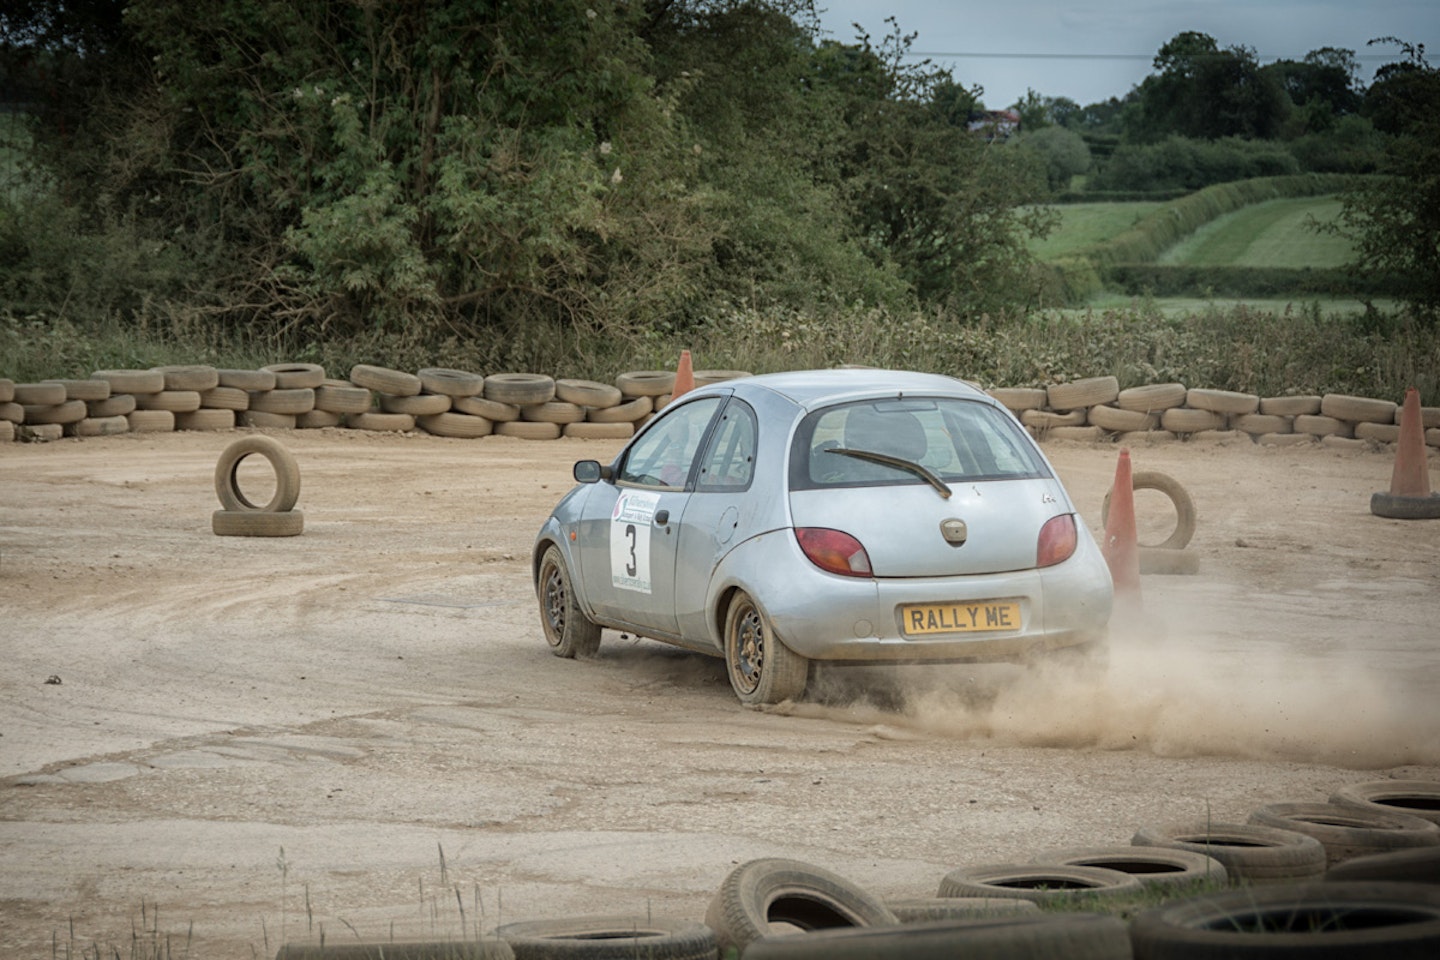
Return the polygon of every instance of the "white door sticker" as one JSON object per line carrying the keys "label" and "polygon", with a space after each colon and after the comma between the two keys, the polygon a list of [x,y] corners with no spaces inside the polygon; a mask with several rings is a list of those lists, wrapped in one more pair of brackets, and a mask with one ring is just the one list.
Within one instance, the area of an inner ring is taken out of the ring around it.
{"label": "white door sticker", "polygon": [[618,495],[613,511],[610,538],[610,553],[612,585],[617,588],[651,594],[650,539],[653,519],[660,499],[660,494],[627,490]]}

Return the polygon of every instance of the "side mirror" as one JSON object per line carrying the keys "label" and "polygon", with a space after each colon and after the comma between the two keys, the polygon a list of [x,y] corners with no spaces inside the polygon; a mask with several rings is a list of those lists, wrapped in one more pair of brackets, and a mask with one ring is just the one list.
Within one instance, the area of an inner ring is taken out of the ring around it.
{"label": "side mirror", "polygon": [[582,460],[575,463],[573,469],[573,478],[580,483],[594,483],[602,479],[603,471],[602,465],[597,460]]}

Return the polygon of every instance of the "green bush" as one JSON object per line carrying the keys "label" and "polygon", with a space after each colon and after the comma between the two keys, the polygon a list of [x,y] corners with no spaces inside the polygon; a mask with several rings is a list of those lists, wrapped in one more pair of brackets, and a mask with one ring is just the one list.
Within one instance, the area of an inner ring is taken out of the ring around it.
{"label": "green bush", "polygon": [[1255,141],[1232,137],[1211,141],[1172,136],[1156,144],[1129,144],[1119,147],[1090,180],[1090,188],[1102,191],[1198,190],[1216,184],[1239,180],[1290,175],[1303,172],[1299,161],[1283,144],[1273,141]]}
{"label": "green bush", "polygon": [[1144,264],[1111,264],[1099,274],[1104,285],[1130,295],[1166,297],[1279,298],[1347,297],[1399,298],[1405,290],[1396,277],[1375,273],[1362,273],[1348,269],[1277,268]]}

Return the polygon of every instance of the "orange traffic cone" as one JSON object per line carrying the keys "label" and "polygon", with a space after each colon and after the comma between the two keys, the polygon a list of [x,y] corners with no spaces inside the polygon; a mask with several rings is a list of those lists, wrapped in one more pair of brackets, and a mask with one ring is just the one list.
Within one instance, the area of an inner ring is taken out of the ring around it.
{"label": "orange traffic cone", "polygon": [[1132,464],[1129,449],[1125,448],[1120,451],[1102,549],[1111,573],[1117,595],[1138,602],[1140,594],[1139,553],[1134,504]]}
{"label": "orange traffic cone", "polygon": [[691,390],[695,387],[691,355],[690,351],[686,349],[681,352],[671,396],[672,400]]}
{"label": "orange traffic cone", "polygon": [[1418,390],[1412,387],[1407,389],[1401,414],[1397,451],[1389,493],[1374,492],[1371,499],[1371,514],[1388,518],[1407,519],[1440,518],[1440,495],[1431,494]]}

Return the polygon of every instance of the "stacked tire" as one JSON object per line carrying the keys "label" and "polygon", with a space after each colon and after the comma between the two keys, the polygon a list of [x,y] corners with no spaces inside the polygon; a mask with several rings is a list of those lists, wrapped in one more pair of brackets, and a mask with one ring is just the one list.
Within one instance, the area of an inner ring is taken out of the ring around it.
{"label": "stacked tire", "polygon": [[[212,513],[212,531],[216,536],[278,537],[295,536],[303,532],[303,514],[296,506],[300,491],[300,472],[294,457],[274,439],[264,435],[253,435],[236,440],[225,449],[217,461],[214,476],[215,489],[223,508]],[[251,455],[260,455],[269,462],[275,473],[274,491],[270,499],[263,503],[253,501],[242,491],[239,481],[240,464]]]}

